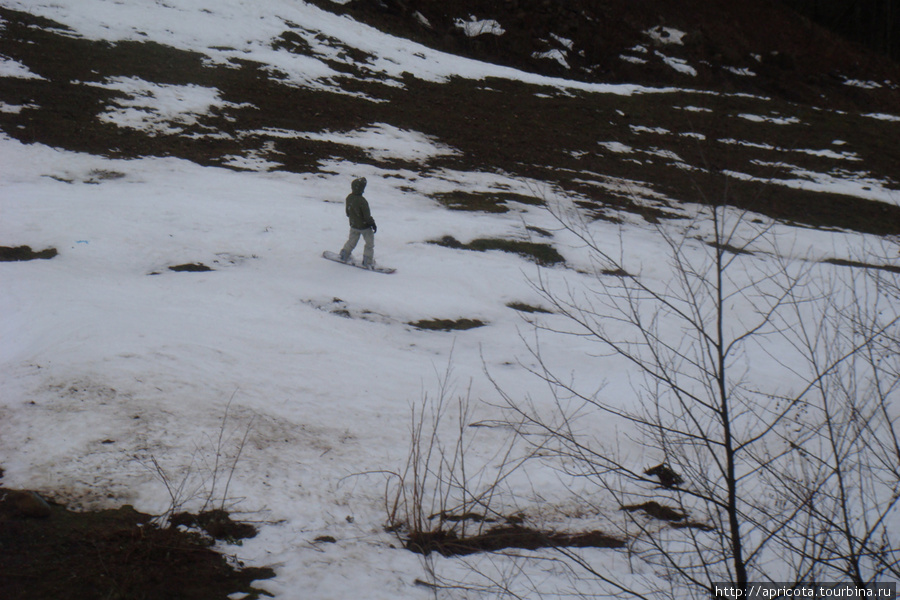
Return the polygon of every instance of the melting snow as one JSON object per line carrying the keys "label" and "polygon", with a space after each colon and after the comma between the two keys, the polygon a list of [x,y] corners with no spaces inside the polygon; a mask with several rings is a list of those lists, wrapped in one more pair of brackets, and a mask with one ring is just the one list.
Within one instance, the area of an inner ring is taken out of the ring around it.
{"label": "melting snow", "polygon": [[599,145],[614,153],[630,153],[635,152],[633,148],[627,145],[623,144],[619,142],[611,141],[613,142],[599,142]]}
{"label": "melting snow", "polygon": [[29,108],[35,105],[12,105],[2,101],[0,101],[0,112],[10,114],[19,114],[24,109]]}
{"label": "melting snow", "polygon": [[573,49],[573,42],[572,40],[555,34],[551,34],[551,36],[554,40],[565,48],[570,51]]}
{"label": "melting snow", "polygon": [[867,81],[851,79],[845,79],[844,84],[850,86],[857,87],[865,89],[877,89],[883,87],[877,82],[871,81]]}
{"label": "melting snow", "polygon": [[765,116],[743,113],[738,115],[738,117],[751,121],[760,123],[764,122],[782,125],[795,124],[802,123],[797,117]]}
{"label": "melting snow", "polygon": [[428,158],[436,156],[457,154],[456,150],[435,141],[424,134],[402,130],[389,124],[377,123],[363,129],[349,132],[336,132],[300,133],[295,136],[313,140],[324,140],[346,145],[356,146],[363,149],[372,157],[380,160],[397,158],[408,160],[422,161]]}
{"label": "melting snow", "polygon": [[900,190],[892,189],[887,182],[869,178],[866,173],[837,170],[830,173],[819,173],[782,162],[753,161],[759,165],[787,171],[795,178],[785,179],[775,176],[768,178],[757,177],[742,173],[731,171],[724,172],[729,176],[739,179],[750,181],[764,182],[809,191],[839,194],[900,205]]}
{"label": "melting snow", "polygon": [[723,138],[716,141],[724,144],[737,145],[772,151],[805,153],[809,155],[840,160],[858,161],[862,160],[855,152],[839,152],[829,149],[812,149],[796,148],[794,149],[777,147],[769,144],[739,140],[732,138]]}
{"label": "melting snow", "polygon": [[870,118],[887,121],[900,122],[900,116],[886,114],[880,113],[869,113],[862,116]]}
{"label": "melting snow", "polygon": [[637,133],[651,133],[663,135],[671,133],[670,131],[664,128],[660,127],[650,127],[639,125],[629,125],[631,130]]}
{"label": "melting snow", "polygon": [[457,28],[462,29],[467,37],[476,37],[485,34],[499,36],[504,35],[505,31],[497,20],[477,20],[474,16],[470,16],[470,20],[466,21],[461,19],[456,19],[454,23]]}
{"label": "melting snow", "polygon": [[646,64],[647,60],[641,58],[628,55],[621,55],[618,57],[622,60],[636,64]]}
{"label": "melting snow", "polygon": [[561,64],[564,67],[568,69],[569,65],[564,52],[558,49],[552,49],[545,52],[537,52],[533,54],[533,58],[542,59],[549,59],[554,60]]}
{"label": "melting snow", "polygon": [[755,72],[748,68],[741,68],[729,66],[725,66],[724,69],[734,74],[741,76],[752,77],[756,76]]}
{"label": "melting snow", "polygon": [[44,78],[31,72],[28,68],[17,61],[4,56],[0,55],[0,77],[8,77],[24,79],[44,79]]}
{"label": "melting snow", "polygon": [[697,75],[696,69],[688,64],[686,60],[667,56],[656,50],[655,54],[663,60],[669,66],[679,72],[693,76]]}
{"label": "melting snow", "polygon": [[201,117],[218,108],[239,106],[222,100],[217,89],[193,85],[176,85],[151,83],[135,77],[117,77],[109,80],[105,83],[89,83],[88,85],[121,91],[132,96],[127,99],[115,99],[115,105],[100,115],[101,120],[123,127],[145,131],[151,136],[176,134],[184,131],[185,127],[197,125]]}
{"label": "melting snow", "polygon": [[659,26],[651,29],[644,32],[645,35],[649,36],[652,40],[658,44],[669,44],[682,45],[685,32],[672,28]]}

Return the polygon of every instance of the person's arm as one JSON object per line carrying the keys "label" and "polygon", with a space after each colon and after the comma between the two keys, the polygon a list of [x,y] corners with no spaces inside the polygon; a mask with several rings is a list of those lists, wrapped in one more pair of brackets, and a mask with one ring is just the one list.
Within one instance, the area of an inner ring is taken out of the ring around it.
{"label": "person's arm", "polygon": [[363,219],[363,222],[375,232],[377,231],[377,227],[375,222],[371,214],[369,206],[367,201],[362,197],[361,207],[361,211]]}

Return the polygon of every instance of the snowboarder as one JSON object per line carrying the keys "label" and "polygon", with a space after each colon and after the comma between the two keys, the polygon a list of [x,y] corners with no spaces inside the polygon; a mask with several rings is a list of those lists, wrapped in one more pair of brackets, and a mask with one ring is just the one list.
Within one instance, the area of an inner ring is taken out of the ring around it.
{"label": "snowboarder", "polygon": [[349,220],[350,230],[348,239],[340,253],[340,260],[347,261],[362,235],[365,243],[362,266],[366,268],[374,267],[374,235],[377,230],[376,224],[371,215],[368,203],[363,195],[367,182],[363,176],[352,181],[351,186],[351,193],[346,197],[345,211]]}

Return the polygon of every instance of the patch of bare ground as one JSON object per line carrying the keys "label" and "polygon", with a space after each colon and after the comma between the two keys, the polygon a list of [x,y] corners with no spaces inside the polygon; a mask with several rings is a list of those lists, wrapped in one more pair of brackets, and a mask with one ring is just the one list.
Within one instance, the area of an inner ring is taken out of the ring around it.
{"label": "patch of bare ground", "polygon": [[487,324],[479,319],[462,318],[458,319],[424,319],[407,323],[419,330],[443,331],[447,332],[467,330],[481,327]]}
{"label": "patch of bare ground", "polygon": [[232,541],[253,536],[256,532],[251,525],[233,523],[227,514],[180,515],[180,523],[205,529],[209,536],[174,526],[161,528],[153,524],[151,516],[137,511],[127,505],[117,509],[85,512],[70,511],[63,505],[45,501],[33,492],[0,488],[0,553],[3,557],[0,573],[0,589],[4,600],[174,600],[221,600],[241,591],[251,600],[269,594],[253,587],[253,581],[273,577],[275,572],[268,568],[248,567],[213,550],[214,538]]}
{"label": "patch of bare ground", "polygon": [[463,556],[483,552],[494,552],[510,548],[533,550],[545,548],[565,547],[624,548],[625,541],[599,531],[571,533],[548,532],[518,525],[509,524],[495,526],[475,535],[463,537],[452,531],[442,530],[410,533],[404,540],[405,547],[409,550],[426,556],[434,552],[446,556]]}
{"label": "patch of bare ground", "polygon": [[548,267],[566,262],[564,258],[551,244],[519,240],[492,238],[480,238],[464,244],[449,235],[437,240],[428,241],[429,243],[453,249],[461,249],[481,252],[496,250],[517,254],[542,266]]}
{"label": "patch of bare ground", "polygon": [[15,247],[0,247],[0,262],[10,262],[27,261],[39,259],[50,259],[58,255],[58,251],[54,248],[49,248],[35,252],[30,246],[24,245]]}
{"label": "patch of bare ground", "polygon": [[688,519],[688,515],[681,510],[660,503],[655,501],[648,501],[643,503],[622,506],[621,509],[630,513],[639,512],[651,518],[662,521],[667,522],[670,527],[677,529],[694,529],[704,531],[712,531],[713,529],[709,524],[694,520]]}
{"label": "patch of bare ground", "polygon": [[900,265],[880,264],[874,264],[857,261],[833,258],[823,260],[823,262],[834,265],[868,269],[881,270],[887,272],[900,273]]}

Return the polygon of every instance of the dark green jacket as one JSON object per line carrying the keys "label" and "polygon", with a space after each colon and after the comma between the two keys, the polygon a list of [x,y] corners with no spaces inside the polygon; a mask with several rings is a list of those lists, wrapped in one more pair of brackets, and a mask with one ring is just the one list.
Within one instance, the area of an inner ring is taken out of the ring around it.
{"label": "dark green jacket", "polygon": [[375,222],[371,215],[368,203],[363,194],[366,184],[365,177],[354,180],[351,184],[352,193],[346,197],[345,212],[349,219],[350,227],[354,229],[367,229],[373,226]]}

